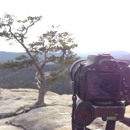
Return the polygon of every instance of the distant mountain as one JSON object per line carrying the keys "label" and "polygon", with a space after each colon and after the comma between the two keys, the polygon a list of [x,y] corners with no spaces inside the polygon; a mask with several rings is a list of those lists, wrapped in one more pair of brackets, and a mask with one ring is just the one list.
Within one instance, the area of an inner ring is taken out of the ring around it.
{"label": "distant mountain", "polygon": [[112,51],[107,53],[110,54],[115,58],[117,59],[130,60],[130,52],[120,51],[122,50],[118,50],[116,51]]}
{"label": "distant mountain", "polygon": [[130,60],[130,52],[128,52],[120,50],[115,50],[117,51],[107,51],[97,52],[99,51],[95,52],[91,52],[87,53],[88,52],[84,53],[79,53],[81,52],[77,53],[81,58],[86,59],[87,59],[87,56],[93,54],[110,54],[116,59],[129,60]]}
{"label": "distant mountain", "polygon": [[[8,52],[0,51],[0,62],[4,62],[10,60],[15,60],[15,58],[21,55],[27,55],[28,56],[26,52],[20,52],[22,53],[14,52]],[[61,55],[59,53],[55,53],[56,56]],[[38,55],[42,58],[44,57],[42,55]],[[47,54],[50,55],[52,54]]]}
{"label": "distant mountain", "polygon": [[[110,54],[116,59],[130,60],[130,52],[126,52],[121,50],[118,50],[114,51],[110,51],[106,52],[104,51],[100,52],[96,51],[98,52],[92,52],[86,53],[88,52],[85,53],[81,52],[77,52],[77,55],[84,59],[87,59],[87,56],[91,54]],[[22,53],[8,52],[2,52],[1,50],[0,55],[0,62],[4,62],[8,60],[15,60],[15,58],[23,54],[28,55],[24,52]],[[61,55],[59,53],[55,53],[55,55]]]}
{"label": "distant mountain", "polygon": [[15,60],[15,58],[21,55],[25,54],[27,54],[23,52],[23,53],[9,52],[0,51],[0,62],[4,62],[8,60]]}

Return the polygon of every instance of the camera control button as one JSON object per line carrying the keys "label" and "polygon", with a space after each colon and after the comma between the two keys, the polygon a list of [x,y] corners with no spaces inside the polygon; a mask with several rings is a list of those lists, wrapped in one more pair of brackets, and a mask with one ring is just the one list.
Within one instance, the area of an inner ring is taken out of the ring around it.
{"label": "camera control button", "polygon": [[93,71],[96,71],[96,68],[92,68]]}
{"label": "camera control button", "polygon": [[122,68],[120,67],[117,69],[122,70]]}
{"label": "camera control button", "polygon": [[128,88],[128,85],[126,84],[123,86],[126,88]]}
{"label": "camera control button", "polygon": [[123,75],[122,79],[125,80],[126,79]]}
{"label": "camera control button", "polygon": [[126,82],[124,80],[123,84],[126,85]]}

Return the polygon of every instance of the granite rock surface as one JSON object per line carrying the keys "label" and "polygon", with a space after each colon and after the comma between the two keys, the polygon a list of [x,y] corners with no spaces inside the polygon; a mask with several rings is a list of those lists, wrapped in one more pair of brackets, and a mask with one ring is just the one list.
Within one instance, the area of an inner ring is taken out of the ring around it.
{"label": "granite rock surface", "polygon": [[[32,110],[26,113],[6,118],[0,119],[0,130],[71,130],[71,115],[72,107],[71,109],[72,103],[72,95],[66,95],[68,94],[61,95],[51,92],[47,92],[46,96],[45,97],[45,101],[48,105],[48,106],[35,109]],[[2,89],[1,92],[0,96],[2,97],[0,101],[0,115],[10,113],[8,114],[13,113],[20,107],[33,104],[36,102],[38,94],[38,90],[30,89]],[[95,130],[104,130],[105,128],[106,122],[104,122],[99,118],[97,118],[89,127],[90,129]],[[119,122],[116,122],[116,126],[115,130],[129,130],[130,128],[130,127],[127,126]],[[126,116],[130,118],[130,108],[128,107],[127,106],[126,112]]]}

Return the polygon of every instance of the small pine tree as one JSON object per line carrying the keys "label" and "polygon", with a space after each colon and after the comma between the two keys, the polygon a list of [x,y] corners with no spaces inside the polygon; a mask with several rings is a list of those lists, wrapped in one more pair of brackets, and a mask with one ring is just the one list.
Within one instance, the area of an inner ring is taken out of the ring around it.
{"label": "small pine tree", "polygon": [[[14,16],[9,14],[5,14],[3,18],[0,18],[0,36],[5,38],[5,39],[15,43],[15,42],[21,45],[25,50],[27,54],[28,55],[22,55],[18,57],[17,57],[15,61],[11,61],[11,60],[0,65],[2,67],[17,71],[18,70],[34,65],[35,66],[37,71],[35,77],[37,81],[37,85],[39,89],[39,93],[37,102],[34,104],[34,108],[37,107],[44,106],[45,104],[44,97],[47,91],[50,90],[59,79],[64,76],[64,72],[68,69],[65,69],[76,60],[79,58],[71,50],[78,46],[75,42],[72,34],[71,34],[67,32],[59,32],[58,28],[60,27],[58,26],[52,26],[50,30],[38,37],[37,41],[35,41],[31,43],[26,43],[27,36],[28,30],[38,22],[41,21],[42,17],[40,16],[32,17],[30,16],[23,20],[19,20],[15,17]],[[45,66],[48,62],[52,62],[56,64],[59,64],[66,67],[60,69],[57,71],[50,72],[50,74],[46,76],[44,72],[44,68]],[[47,80],[51,81],[51,85],[47,87],[46,82]]]}

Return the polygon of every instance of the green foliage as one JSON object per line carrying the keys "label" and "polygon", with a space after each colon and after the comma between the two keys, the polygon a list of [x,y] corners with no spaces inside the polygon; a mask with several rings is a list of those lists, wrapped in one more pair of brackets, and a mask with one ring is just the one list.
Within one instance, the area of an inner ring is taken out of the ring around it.
{"label": "green foliage", "polygon": [[2,63],[0,63],[0,67],[3,68],[5,68],[12,71],[16,71],[23,68],[27,68],[27,67],[32,65],[32,63],[33,65],[32,60],[28,59],[23,60],[23,57],[21,56],[16,58],[17,61],[14,61],[10,60],[6,62]]}
{"label": "green foliage", "polygon": [[[52,62],[58,64],[66,65],[66,66],[74,62],[78,58],[71,50],[78,46],[74,41],[73,35],[67,32],[59,32],[58,30],[59,26],[56,26],[52,25],[51,29],[45,33],[38,37],[38,40],[28,44],[28,46],[23,42],[27,39],[26,34],[27,34],[29,29],[36,23],[42,19],[42,17],[41,16],[33,17],[29,16],[25,19],[23,20],[19,20],[14,16],[9,14],[5,14],[3,18],[0,19],[0,36],[6,38],[6,40],[10,40],[10,43],[13,39],[13,44],[14,42],[14,41],[22,45],[25,49],[29,57],[28,57],[24,55],[21,56],[16,58],[16,61],[9,61],[5,64],[2,65],[2,67],[5,66],[5,68],[8,68],[12,70],[14,69],[14,71],[17,67],[21,69],[22,68],[30,66],[33,64],[39,63],[42,61],[44,61],[43,66],[48,62]],[[39,58],[40,54],[44,55],[43,57],[44,59]],[[60,54],[57,57],[55,54],[54,53]],[[29,49],[28,47],[29,45]]]}
{"label": "green foliage", "polygon": [[[5,69],[0,69],[0,86],[3,88],[11,89],[16,88],[30,88],[37,89],[37,87],[35,83],[34,85],[35,79],[34,81],[35,77],[35,72],[33,71],[28,70],[30,69],[33,70],[36,68],[34,66],[30,66],[32,67],[29,67],[29,69],[24,69],[20,70],[16,72],[8,71]],[[72,94],[72,88],[70,82],[70,78],[67,72],[66,74],[65,72],[64,76],[59,78],[60,79],[54,82],[48,81],[47,82],[47,87],[51,85],[52,84],[54,84],[54,87],[49,91],[57,92],[55,93],[62,94]],[[48,64],[44,67],[44,71],[45,73],[48,72],[54,72],[62,68],[63,68],[63,66],[55,64]]]}
{"label": "green foliage", "polygon": [[4,63],[0,63],[0,67],[3,68],[9,69],[8,68],[11,70],[15,70],[13,69],[19,65],[21,63],[12,61],[8,61]]}
{"label": "green foliage", "polygon": [[29,58],[25,55],[20,55],[22,56],[16,57],[16,60],[25,60]]}
{"label": "green foliage", "polygon": [[[78,44],[75,44],[74,40],[73,35],[68,33],[69,32],[58,32],[58,28],[53,26],[53,28],[49,31],[48,31],[40,36],[38,40],[38,42],[34,42],[29,44],[30,48],[29,50],[34,53],[37,54],[52,54],[50,55],[46,55],[46,60],[47,58],[46,62],[52,62],[57,64],[68,65],[76,60],[77,60],[78,57],[70,50],[73,49],[78,46],[76,45]],[[60,54],[58,56],[54,55],[56,54]]]}

